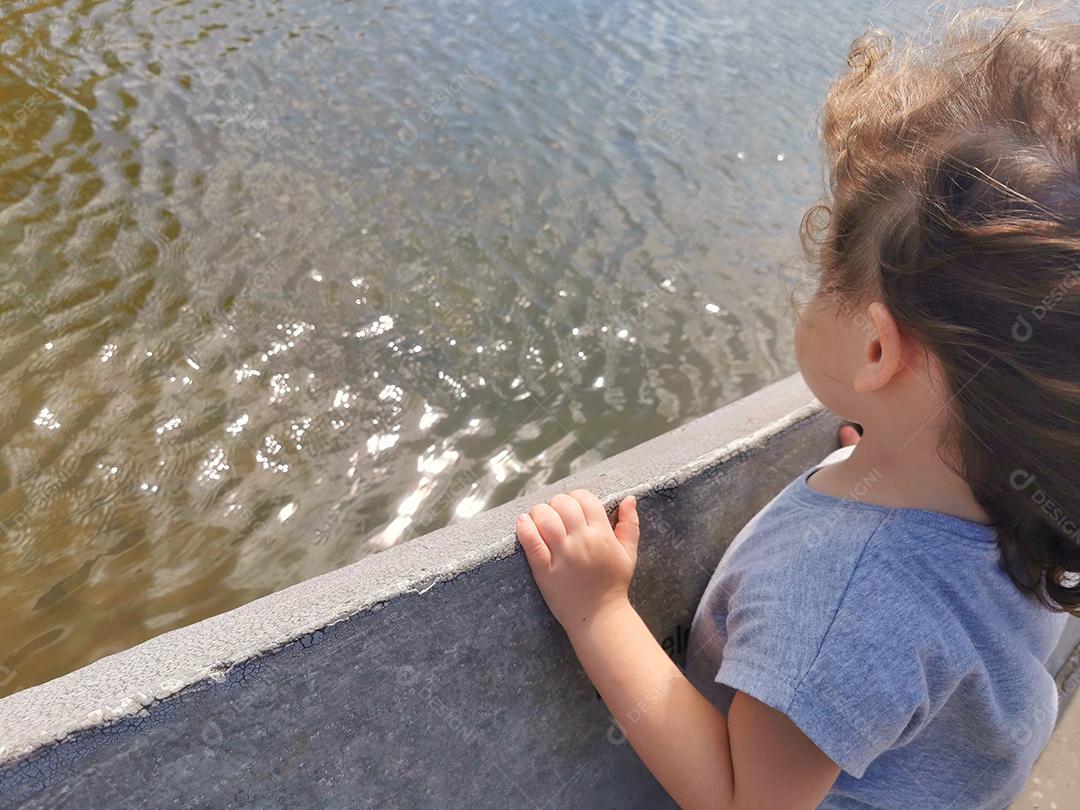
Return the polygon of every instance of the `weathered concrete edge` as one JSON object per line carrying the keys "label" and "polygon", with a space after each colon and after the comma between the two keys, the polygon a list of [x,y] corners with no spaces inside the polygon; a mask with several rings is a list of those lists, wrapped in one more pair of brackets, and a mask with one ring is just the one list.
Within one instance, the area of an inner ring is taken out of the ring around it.
{"label": "weathered concrete edge", "polygon": [[[1066,668],[1072,668],[1072,662],[1080,652],[1080,619],[1071,617],[1067,622],[1059,643],[1049,658],[1047,664],[1048,670],[1057,676],[1061,675]],[[1071,698],[1074,689],[1065,690],[1065,697]]]}
{"label": "weathered concrete edge", "polygon": [[222,680],[231,668],[393,599],[418,592],[515,552],[511,518],[527,504],[556,491],[579,486],[592,488],[610,503],[627,494],[642,494],[680,485],[706,469],[754,449],[773,437],[810,420],[828,418],[798,376],[792,376],[666,434],[502,506],[259,599],[228,612],[154,638],[57,679],[0,700],[0,766],[7,767],[41,749],[81,731],[108,726],[207,679]]}

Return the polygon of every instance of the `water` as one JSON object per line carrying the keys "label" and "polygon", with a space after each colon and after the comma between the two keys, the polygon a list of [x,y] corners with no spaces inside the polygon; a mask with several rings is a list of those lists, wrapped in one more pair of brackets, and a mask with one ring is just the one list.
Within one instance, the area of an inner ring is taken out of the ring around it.
{"label": "water", "polygon": [[10,693],[517,496],[674,427],[794,371],[782,278],[798,256],[796,224],[821,187],[813,125],[819,100],[851,37],[870,19],[888,22],[901,12],[885,0],[734,2],[615,0],[412,2],[36,2],[4,2],[0,30],[0,409],[0,694]]}

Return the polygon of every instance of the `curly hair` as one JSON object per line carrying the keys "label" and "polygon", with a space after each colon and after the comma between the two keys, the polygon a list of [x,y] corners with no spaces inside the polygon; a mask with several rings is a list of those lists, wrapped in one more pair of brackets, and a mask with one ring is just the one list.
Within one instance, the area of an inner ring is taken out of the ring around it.
{"label": "curly hair", "polygon": [[1021,5],[963,12],[946,22],[945,35],[932,44],[895,46],[881,31],[870,31],[851,46],[847,72],[831,86],[822,118],[828,173],[828,196],[803,218],[803,242],[821,268],[820,290],[848,304],[883,301],[904,333],[915,338],[937,361],[948,397],[946,429],[939,452],[964,479],[995,524],[1004,566],[1017,585],[1053,609],[1080,614],[1080,179],[1080,25],[1054,9]]}

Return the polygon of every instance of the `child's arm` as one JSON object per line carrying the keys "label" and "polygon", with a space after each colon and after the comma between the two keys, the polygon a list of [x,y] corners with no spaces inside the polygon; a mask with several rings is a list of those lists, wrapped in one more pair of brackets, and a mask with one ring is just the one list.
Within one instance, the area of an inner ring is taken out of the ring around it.
{"label": "child's arm", "polygon": [[823,799],[840,771],[785,715],[738,692],[726,717],[696,690],[665,653],[630,604],[627,593],[637,556],[638,520],[633,498],[620,503],[619,519],[613,531],[601,502],[592,494],[580,489],[568,495],[560,495],[518,517],[517,532],[540,590],[569,637],[583,667],[641,759],[682,808],[813,808]]}

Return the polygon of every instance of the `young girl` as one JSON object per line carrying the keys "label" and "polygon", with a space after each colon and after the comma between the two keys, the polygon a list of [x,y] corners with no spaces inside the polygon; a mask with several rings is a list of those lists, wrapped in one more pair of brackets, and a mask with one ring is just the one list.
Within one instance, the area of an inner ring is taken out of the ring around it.
{"label": "young girl", "polygon": [[712,578],[692,627],[687,677],[671,662],[627,599],[640,531],[633,497],[621,502],[614,530],[599,499],[583,490],[557,496],[518,518],[517,532],[538,585],[596,687],[643,762],[684,808],[1002,808],[1019,793],[1054,724],[1057,692],[1044,666],[1069,613],[1080,607],[1080,468],[1080,26],[1021,9],[964,15],[932,52],[913,48],[891,55],[880,36],[858,41],[825,104],[824,133],[831,173],[829,200],[809,213],[803,228],[817,237],[821,282],[796,324],[796,351],[804,378],[825,407],[865,429],[847,458],[800,475],[740,532]]}

